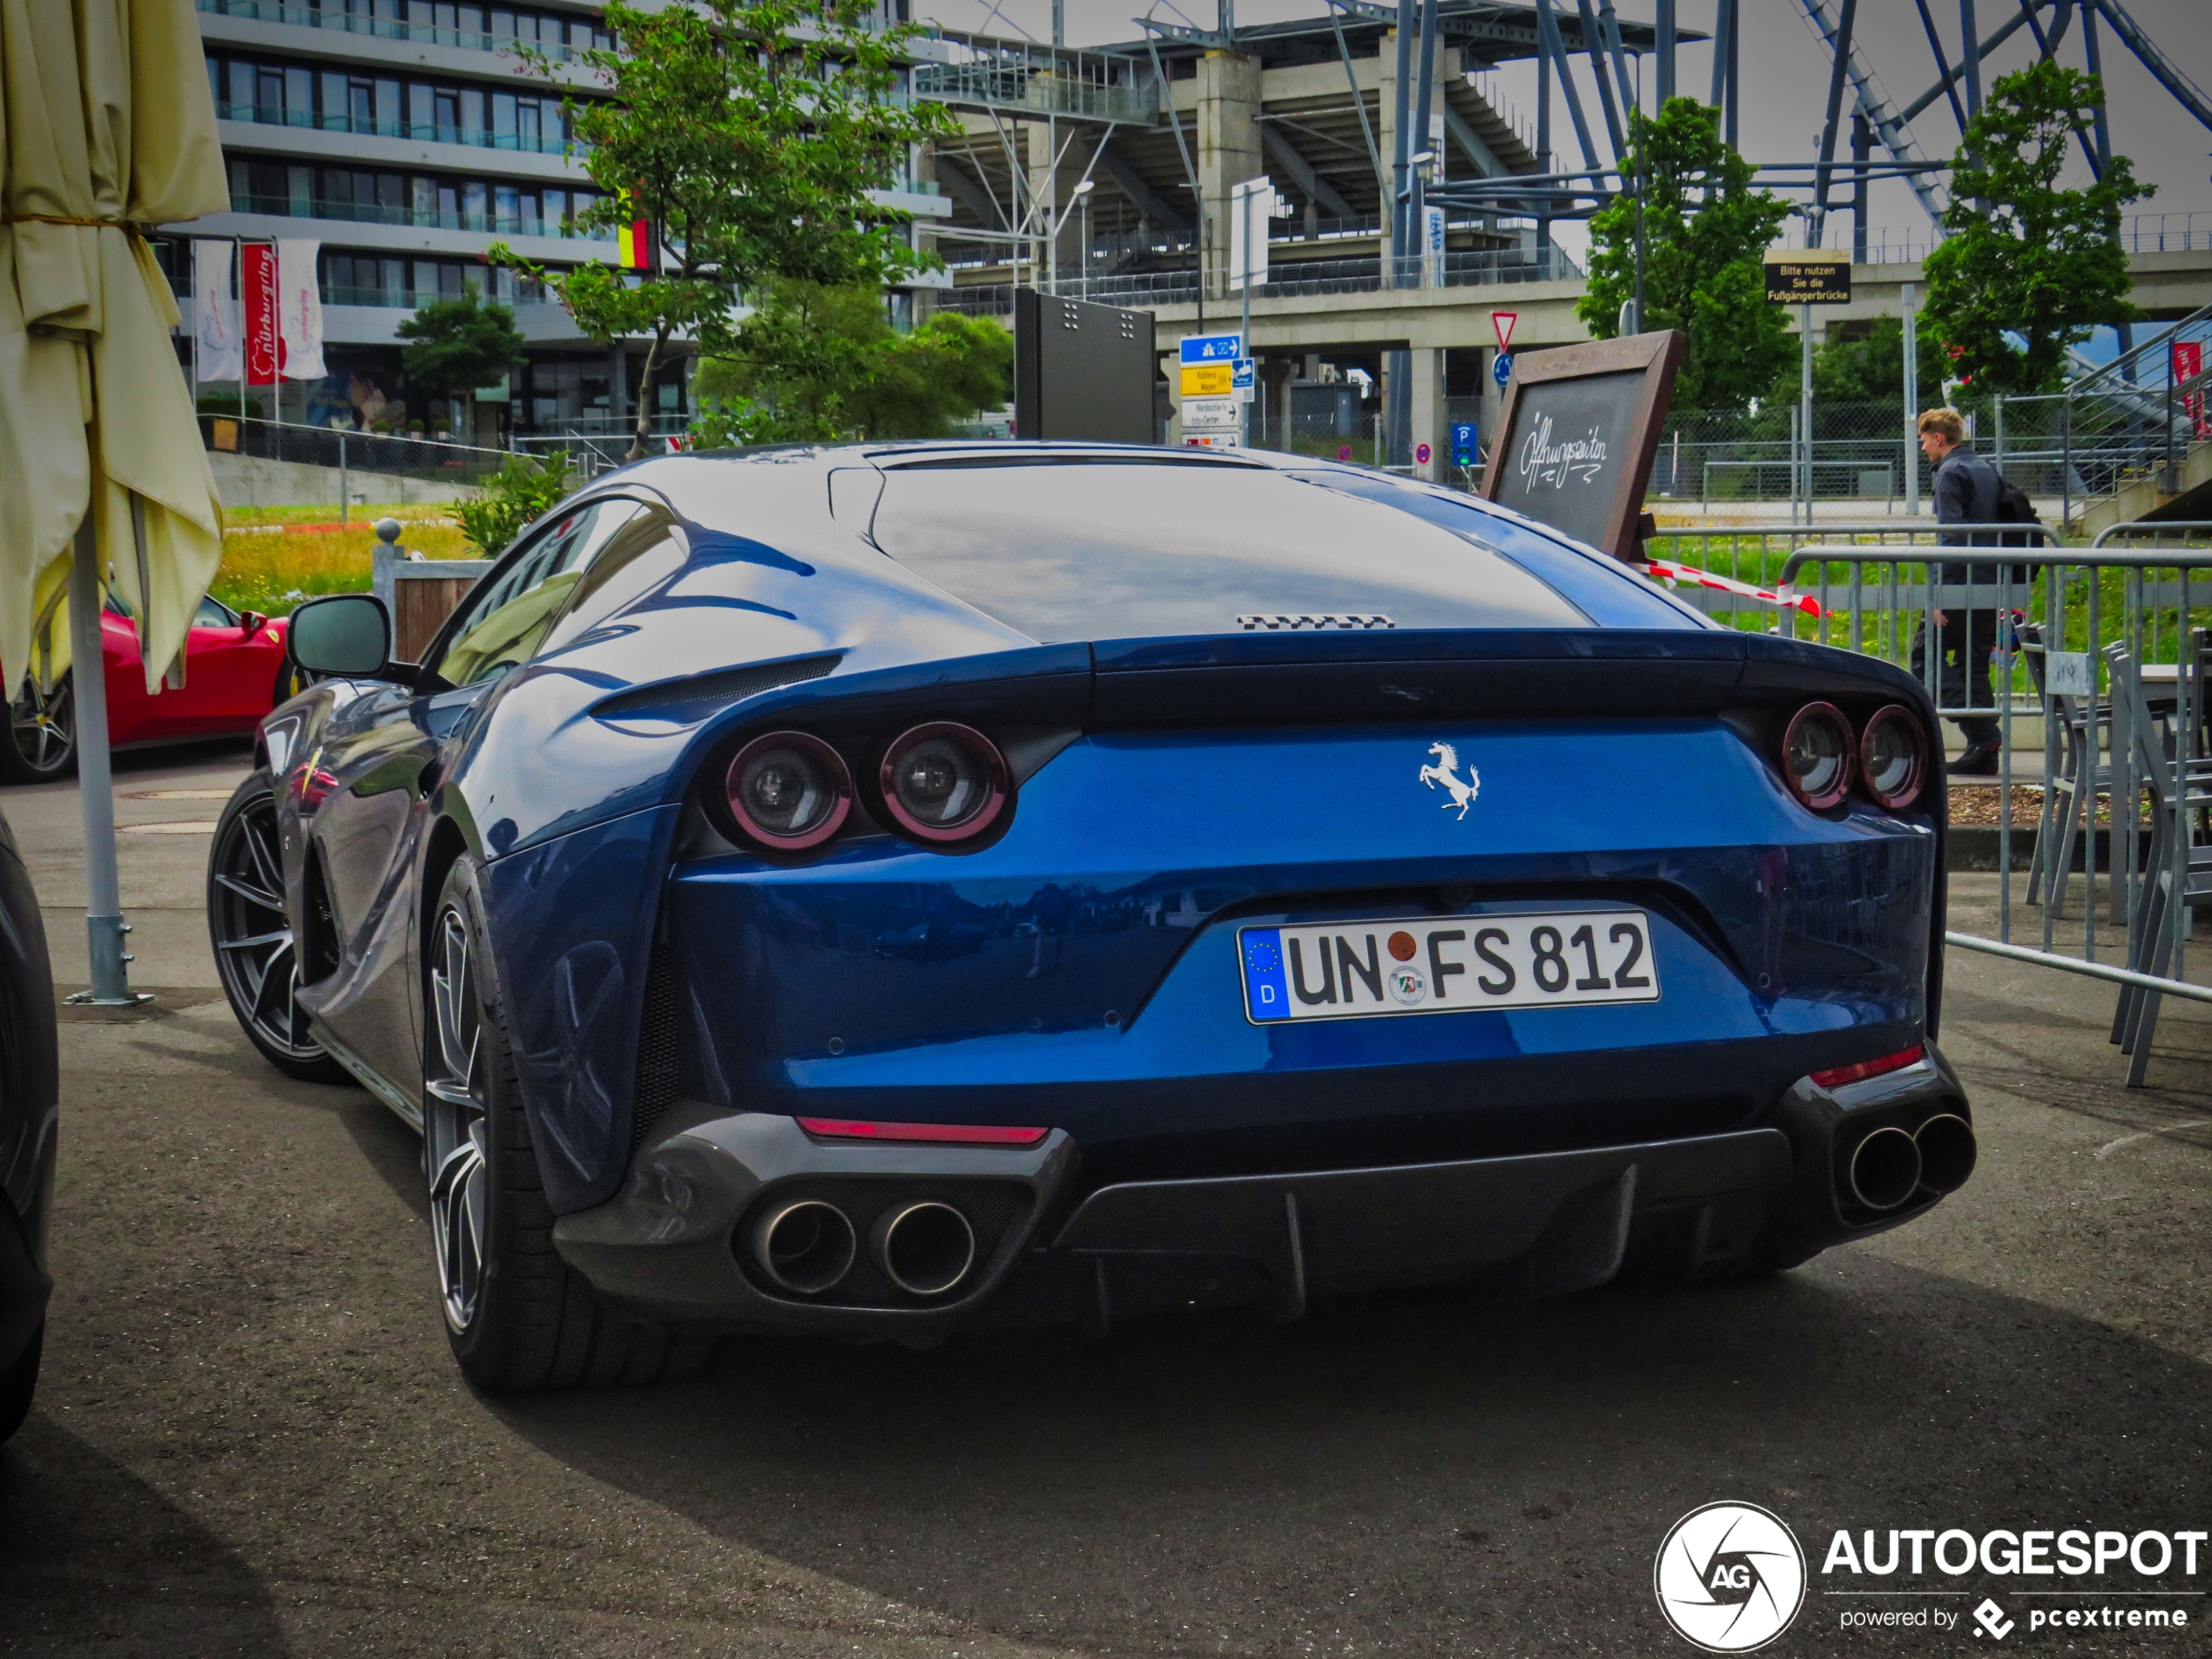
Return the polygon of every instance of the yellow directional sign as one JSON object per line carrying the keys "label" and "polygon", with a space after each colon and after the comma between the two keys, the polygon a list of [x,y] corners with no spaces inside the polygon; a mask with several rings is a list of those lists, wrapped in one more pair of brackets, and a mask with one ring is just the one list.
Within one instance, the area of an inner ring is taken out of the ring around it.
{"label": "yellow directional sign", "polygon": [[1234,367],[1229,362],[1183,366],[1180,370],[1182,396],[1185,398],[1202,397],[1227,397],[1232,395]]}
{"label": "yellow directional sign", "polygon": [[1768,250],[1764,261],[1767,301],[1778,304],[1849,304],[1851,298],[1851,253],[1846,250]]}

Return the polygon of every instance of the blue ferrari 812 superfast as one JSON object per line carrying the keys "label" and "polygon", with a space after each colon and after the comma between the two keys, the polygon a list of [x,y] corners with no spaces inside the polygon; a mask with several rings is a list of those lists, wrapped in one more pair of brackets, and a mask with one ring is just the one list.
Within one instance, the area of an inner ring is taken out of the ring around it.
{"label": "blue ferrari 812 superfast", "polygon": [[1715,624],[1625,565],[1467,495],[1297,456],[1034,443],[922,443],[657,457],[598,478],[517,539],[413,662],[395,661],[385,605],[359,594],[302,605],[290,649],[317,683],[273,711],[214,839],[207,894],[228,997],[254,1045],[293,1076],[356,1080],[421,1132],[438,1293],[459,1365],[488,1389],[642,1380],[685,1368],[715,1332],[805,1332],[924,1345],[983,1325],[1069,1325],[1095,1334],[1150,1310],[1244,1305],[1290,1318],[1318,1298],[1460,1280],[1548,1295],[1637,1272],[1690,1278],[1771,1271],[1921,1214],[1967,1178],[1976,1153],[1964,1090],[1938,1049],[1946,828],[1933,709],[1912,677],[1870,657]]}

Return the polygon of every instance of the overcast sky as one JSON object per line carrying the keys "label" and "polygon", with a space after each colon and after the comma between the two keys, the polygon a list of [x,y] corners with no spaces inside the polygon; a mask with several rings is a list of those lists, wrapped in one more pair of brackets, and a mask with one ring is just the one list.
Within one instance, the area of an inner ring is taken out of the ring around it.
{"label": "overcast sky", "polygon": [[[1744,151],[1756,161],[1803,160],[1814,155],[1828,83],[1825,56],[1797,0],[1748,0],[1743,7],[1742,118]],[[2212,136],[2163,91],[2107,27],[2101,30],[2115,151],[2132,158],[2138,179],[2159,188],[2136,212],[2198,212],[2197,234],[2212,233]],[[1858,9],[1860,47],[1897,105],[1909,104],[1935,82],[1937,72],[1914,6],[1905,0],[1876,0]],[[2122,0],[2129,14],[2198,86],[2212,89],[2212,4],[2206,0]],[[1093,44],[1136,39],[1139,16],[1214,26],[1215,0],[1065,0],[1069,44]],[[916,0],[916,14],[954,28],[1049,39],[1051,0]],[[1877,184],[1871,223],[1922,236],[1927,221],[1903,184]],[[1913,133],[1930,158],[1944,159],[1955,149],[1959,132],[1947,103],[1939,99],[1912,123]],[[1326,15],[1320,0],[1236,0],[1238,22],[1253,24]],[[1535,78],[1533,64],[1523,61],[1500,71],[1502,96],[1534,122]],[[1702,44],[1682,48],[1678,70],[1683,91],[1701,95],[1710,87],[1710,49]],[[2023,28],[1985,64],[1985,81],[2033,60],[2034,44]],[[1931,0],[1948,60],[1959,60],[1959,6],[1952,0]],[[1680,25],[1710,34],[1716,10],[1714,0],[1678,0]],[[1978,22],[1986,36],[2013,13],[2008,0],[1978,0]],[[1601,147],[1606,143],[1586,62],[1577,73],[1583,102]],[[2083,67],[2082,30],[2078,17],[2060,51],[2061,61]],[[1650,0],[1619,0],[1622,17],[1649,22]],[[1573,145],[1572,128],[1561,106],[1554,110],[1554,145]],[[1577,227],[1562,227],[1560,240],[1578,253],[1584,242]],[[2087,180],[2077,155],[2075,183]],[[1847,126],[1838,152],[1848,158]],[[1838,224],[1829,242],[1849,233]]]}

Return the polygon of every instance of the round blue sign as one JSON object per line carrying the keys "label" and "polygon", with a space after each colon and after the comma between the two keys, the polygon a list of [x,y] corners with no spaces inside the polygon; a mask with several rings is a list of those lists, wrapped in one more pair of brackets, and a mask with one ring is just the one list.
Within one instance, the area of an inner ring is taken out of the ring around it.
{"label": "round blue sign", "polygon": [[1493,373],[1495,382],[1501,388],[1505,388],[1510,380],[1513,365],[1513,359],[1510,354],[1501,352],[1494,357]]}

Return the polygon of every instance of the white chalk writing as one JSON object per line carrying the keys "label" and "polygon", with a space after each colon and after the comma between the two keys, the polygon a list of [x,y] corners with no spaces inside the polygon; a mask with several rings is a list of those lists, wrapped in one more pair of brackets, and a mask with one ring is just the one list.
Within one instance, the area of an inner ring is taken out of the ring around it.
{"label": "white chalk writing", "polygon": [[1522,445],[1520,458],[1520,470],[1524,489],[1532,489],[1540,483],[1563,489],[1572,481],[1591,482],[1601,472],[1608,453],[1598,425],[1592,425],[1587,436],[1558,443],[1553,442],[1553,421],[1545,415]]}

